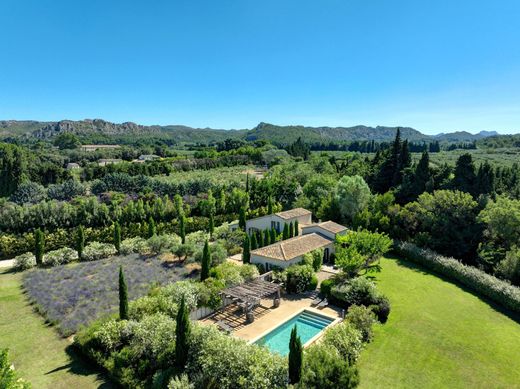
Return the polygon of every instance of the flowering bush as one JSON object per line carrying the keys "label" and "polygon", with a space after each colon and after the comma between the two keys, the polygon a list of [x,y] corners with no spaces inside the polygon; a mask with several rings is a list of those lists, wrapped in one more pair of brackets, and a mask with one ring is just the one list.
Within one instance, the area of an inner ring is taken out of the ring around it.
{"label": "flowering bush", "polygon": [[92,242],[86,246],[85,246],[82,257],[82,260],[91,261],[103,259],[115,255],[117,251],[114,245],[105,243],[96,242]]}
{"label": "flowering bush", "polygon": [[43,264],[50,266],[55,266],[65,264],[77,260],[78,256],[77,251],[67,247],[65,247],[60,249],[47,252],[43,258]]}
{"label": "flowering bush", "polygon": [[32,268],[32,267],[36,266],[36,259],[33,253],[29,252],[22,254],[14,258],[14,265],[15,269],[22,271],[25,270]]}
{"label": "flowering bush", "polygon": [[349,308],[345,319],[352,324],[355,328],[361,332],[362,336],[362,340],[365,342],[370,342],[373,336],[372,329],[373,326],[376,322],[376,317],[374,313],[369,308],[362,306],[353,305],[349,307]]}
{"label": "flowering bush", "polygon": [[354,324],[349,321],[345,321],[326,330],[323,339],[323,343],[334,348],[339,352],[341,356],[351,364],[355,363],[363,347],[363,339],[362,332],[356,328]]}
{"label": "flowering bush", "polygon": [[476,268],[465,265],[455,259],[442,256],[428,249],[422,249],[412,244],[405,242],[401,242],[396,245],[396,251],[404,257],[414,262],[424,266],[438,273],[456,281],[470,288],[477,293],[489,298],[498,303],[516,312],[520,312],[520,288],[516,287],[505,281],[503,281]]}

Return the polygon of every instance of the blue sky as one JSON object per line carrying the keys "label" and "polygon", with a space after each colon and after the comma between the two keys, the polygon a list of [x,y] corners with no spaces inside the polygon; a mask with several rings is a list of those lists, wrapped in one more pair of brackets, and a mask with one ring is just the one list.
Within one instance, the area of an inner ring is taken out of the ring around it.
{"label": "blue sky", "polygon": [[431,1],[375,0],[241,0],[200,1],[34,0],[0,0],[0,119],[24,119],[47,120],[99,118],[117,122],[132,121],[143,124],[183,124],[199,127],[228,128],[252,128],[261,121],[279,124],[347,126],[359,124],[411,126],[427,133],[461,130],[496,130],[502,133],[520,132],[520,1],[442,0]]}

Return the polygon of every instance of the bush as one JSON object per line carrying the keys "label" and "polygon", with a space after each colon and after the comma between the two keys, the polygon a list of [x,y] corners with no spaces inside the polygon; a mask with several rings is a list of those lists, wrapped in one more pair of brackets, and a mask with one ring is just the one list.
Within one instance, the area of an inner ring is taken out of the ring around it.
{"label": "bush", "polygon": [[444,257],[428,249],[422,249],[412,244],[405,242],[401,242],[397,244],[395,249],[397,253],[409,260],[415,262],[468,287],[477,293],[490,299],[516,312],[520,312],[520,288],[514,286],[510,284],[473,267],[465,265],[453,258]]}
{"label": "bush", "polygon": [[[301,293],[311,288],[313,281],[313,277],[315,277],[314,271],[311,265],[291,265],[284,271],[285,275],[285,286],[287,293]],[[316,280],[316,287],[317,285],[317,278]]]}
{"label": "bush", "polygon": [[341,358],[338,352],[335,348],[322,344],[316,344],[307,349],[304,355],[304,365],[302,378],[299,386],[306,388],[334,389],[338,388],[347,389],[357,387],[359,380],[359,376],[357,368],[348,364],[348,362]]}
{"label": "bush", "polygon": [[21,271],[26,270],[32,268],[36,266],[36,258],[34,254],[30,252],[26,252],[26,253],[20,255],[14,258],[14,268],[17,270]]}
{"label": "bush", "polygon": [[43,261],[44,265],[51,266],[56,266],[68,263],[74,261],[78,260],[78,255],[77,251],[67,247],[65,247],[60,249],[47,252],[43,257]]}
{"label": "bush", "polygon": [[87,261],[91,261],[103,259],[115,255],[117,251],[114,245],[105,243],[96,242],[92,242],[85,247],[83,253],[82,260]]}
{"label": "bush", "polygon": [[120,251],[121,255],[128,255],[134,253],[140,254],[144,255],[149,253],[149,247],[147,243],[147,240],[141,237],[130,238],[126,239],[121,242]]}
{"label": "bush", "polygon": [[368,306],[376,303],[379,294],[376,287],[375,283],[364,277],[360,276],[349,280],[342,284],[334,286],[331,290],[331,294],[334,300],[342,307],[347,308],[351,305],[363,305]]}
{"label": "bush", "polygon": [[177,246],[181,244],[181,238],[174,234],[165,234],[163,235],[154,235],[147,240],[147,244],[151,252],[152,253],[157,255],[162,253],[174,251]]}
{"label": "bush", "polygon": [[10,199],[11,201],[21,205],[30,203],[33,204],[38,203],[44,200],[46,195],[45,188],[41,185],[34,182],[29,181],[19,185],[18,189],[12,194]]}
{"label": "bush", "polygon": [[322,281],[320,287],[320,291],[322,295],[328,298],[330,298],[331,292],[331,290],[334,285],[334,281],[331,279],[327,279]]}
{"label": "bush", "polygon": [[49,198],[58,200],[63,201],[67,201],[73,198],[78,196],[82,196],[86,194],[86,189],[84,184],[75,180],[70,180],[61,184],[57,184],[49,186],[47,193]]}
{"label": "bush", "polygon": [[259,274],[256,266],[249,264],[239,265],[229,262],[224,262],[210,270],[210,276],[214,278],[223,282],[226,287],[240,284],[248,280],[255,278]]}
{"label": "bush", "polygon": [[194,384],[190,383],[188,376],[186,374],[182,374],[182,375],[174,377],[169,383],[168,385],[168,389],[193,389],[195,388]]}
{"label": "bush", "polygon": [[362,340],[365,342],[370,342],[373,337],[372,329],[373,325],[376,321],[376,315],[369,308],[362,306],[352,305],[348,310],[345,319],[349,322],[354,325],[355,328],[361,332],[362,336]]}
{"label": "bush", "polygon": [[311,291],[316,289],[318,285],[318,281],[319,283],[317,276],[314,274],[312,277],[306,290]]}
{"label": "bush", "polygon": [[387,320],[390,312],[391,308],[389,300],[386,296],[380,295],[377,299],[377,303],[374,305],[369,306],[377,317],[378,321],[382,323],[386,323]]}
{"label": "bush", "polygon": [[23,379],[19,378],[17,373],[14,368],[11,364],[9,360],[9,354],[7,349],[0,349],[0,387],[7,389],[28,389],[32,386]]}
{"label": "bush", "polygon": [[329,328],[325,333],[323,339],[323,343],[337,350],[343,359],[353,365],[358,358],[363,346],[363,336],[361,331],[352,323],[348,321],[344,321]]}
{"label": "bush", "polygon": [[504,260],[503,260],[497,265],[496,272],[498,276],[509,281],[515,285],[520,286],[520,249],[514,246],[513,249],[507,252]]}

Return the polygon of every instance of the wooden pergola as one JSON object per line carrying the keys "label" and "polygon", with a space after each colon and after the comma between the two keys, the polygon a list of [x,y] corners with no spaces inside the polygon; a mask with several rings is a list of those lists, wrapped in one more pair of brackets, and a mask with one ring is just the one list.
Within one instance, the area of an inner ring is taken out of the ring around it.
{"label": "wooden pergola", "polygon": [[273,297],[273,306],[275,307],[279,306],[281,285],[275,283],[266,281],[261,278],[257,278],[242,284],[225,289],[221,292],[221,296],[227,299],[230,299],[238,305],[243,308],[248,322],[251,322],[255,319],[252,313],[253,309],[259,305],[262,299]]}

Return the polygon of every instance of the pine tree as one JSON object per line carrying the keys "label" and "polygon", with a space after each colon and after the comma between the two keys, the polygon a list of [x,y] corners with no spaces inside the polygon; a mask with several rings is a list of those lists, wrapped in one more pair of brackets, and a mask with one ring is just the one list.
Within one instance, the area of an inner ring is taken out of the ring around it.
{"label": "pine tree", "polygon": [[38,228],[35,232],[34,236],[35,240],[35,249],[34,254],[36,258],[36,264],[38,265],[42,265],[43,263],[43,258],[45,247],[45,240],[44,233],[39,229]]}
{"label": "pine tree", "polygon": [[210,237],[213,235],[214,231],[214,216],[212,212],[209,217],[209,225],[208,229],[209,231]]}
{"label": "pine tree", "polygon": [[427,190],[427,186],[431,179],[431,172],[429,166],[429,155],[428,151],[423,151],[421,158],[417,165],[415,170],[414,189],[413,194],[415,198]]}
{"label": "pine tree", "polygon": [[181,243],[184,244],[185,244],[186,240],[185,241],[186,233],[186,226],[185,228],[186,219],[184,215],[185,214],[181,214],[179,218],[179,235],[181,238]]}
{"label": "pine tree", "polygon": [[248,235],[246,235],[244,239],[243,246],[242,258],[242,262],[245,264],[250,263],[250,239]]}
{"label": "pine tree", "polygon": [[245,207],[240,207],[239,214],[239,227],[244,231],[245,231],[246,225],[246,212]]}
{"label": "pine tree", "polygon": [[119,255],[120,252],[121,240],[121,228],[118,222],[116,220],[113,225],[113,239],[114,245]]}
{"label": "pine tree", "polygon": [[466,153],[459,157],[456,163],[455,172],[455,176],[453,182],[454,189],[469,193],[473,195],[475,194],[476,179],[475,168],[473,163],[471,154]]}
{"label": "pine tree", "polygon": [[257,239],[257,235],[256,232],[253,232],[253,234],[251,234],[250,241],[250,246],[251,250],[255,250],[259,247]]}
{"label": "pine tree", "polygon": [[294,237],[294,226],[292,220],[289,225],[289,236],[290,238]]}
{"label": "pine tree", "polygon": [[494,194],[495,190],[495,173],[492,166],[486,161],[482,164],[480,164],[477,175],[476,182],[476,194]]}
{"label": "pine tree", "polygon": [[205,243],[203,250],[201,274],[201,281],[203,281],[209,277],[209,273],[211,265],[211,254],[210,252],[208,240],[206,240]]}
{"label": "pine tree", "polygon": [[297,384],[300,380],[302,371],[302,364],[303,350],[300,337],[297,334],[297,329],[295,325],[291,332],[290,340],[289,345],[289,355],[288,359],[289,365],[289,383],[293,384]]}
{"label": "pine tree", "polygon": [[299,234],[299,224],[298,220],[295,220],[294,225],[294,236],[298,236]]}
{"label": "pine tree", "polygon": [[274,227],[272,227],[270,231],[270,244],[272,244],[276,243],[277,239],[277,235],[276,231]]}
{"label": "pine tree", "polygon": [[128,294],[127,287],[124,275],[122,266],[120,266],[119,273],[119,312],[120,320],[128,320]]}
{"label": "pine tree", "polygon": [[150,238],[155,235],[156,235],[156,228],[155,221],[152,216],[150,216],[148,222],[148,238]]}
{"label": "pine tree", "polygon": [[77,229],[76,238],[76,250],[78,254],[78,258],[80,261],[82,257],[85,244],[85,239],[84,228],[81,224]]}
{"label": "pine tree", "polygon": [[289,238],[289,226],[286,222],[284,225],[282,237],[282,240],[285,240]]}
{"label": "pine tree", "polygon": [[181,299],[181,300],[177,314],[176,321],[176,327],[175,332],[176,332],[175,355],[175,364],[178,368],[182,370],[185,368],[189,354],[189,341],[191,333],[191,325],[189,317],[188,309],[187,309],[184,296]]}

